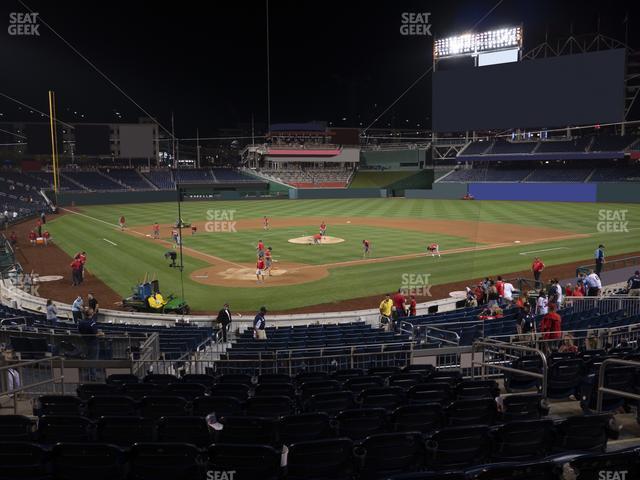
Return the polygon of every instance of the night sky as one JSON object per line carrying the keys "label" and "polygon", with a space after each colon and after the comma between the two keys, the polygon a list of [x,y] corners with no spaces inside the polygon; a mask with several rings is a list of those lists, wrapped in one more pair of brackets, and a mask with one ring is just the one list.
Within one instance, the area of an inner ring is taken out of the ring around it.
{"label": "night sky", "polygon": [[[48,23],[162,124],[169,128],[173,110],[178,137],[193,137],[198,127],[202,136],[219,134],[220,129],[249,124],[253,112],[257,124],[267,122],[265,1],[157,2],[127,1],[93,2],[25,0],[26,5],[41,15],[40,36],[9,36],[7,30],[10,12],[29,11],[16,0],[4,0],[0,6],[2,29],[0,44],[0,91],[46,112],[48,88],[56,91],[59,119],[67,121],[107,122],[134,121],[145,115],[104,79],[41,23]],[[438,37],[465,31],[488,12],[498,0],[452,1],[368,1],[326,0],[321,2],[270,0],[271,84],[272,122],[324,120],[339,126],[366,126],[431,65],[432,37],[400,35],[402,12],[430,12],[431,32]],[[525,52],[543,41],[546,31],[552,40],[569,34],[571,23],[576,34],[595,32],[599,15],[601,32],[623,40],[625,12],[629,12],[629,43],[637,49],[640,14],[633,14],[632,2],[578,2],[505,0],[477,27],[477,31],[523,23]],[[375,126],[421,128],[430,127],[430,79],[428,75]],[[0,97],[0,121],[39,119],[36,115]]]}

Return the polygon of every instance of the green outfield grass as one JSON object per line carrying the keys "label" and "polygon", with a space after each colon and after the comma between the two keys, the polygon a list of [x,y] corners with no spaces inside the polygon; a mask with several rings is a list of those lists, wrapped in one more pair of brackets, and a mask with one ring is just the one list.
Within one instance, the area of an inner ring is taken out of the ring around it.
{"label": "green outfield grass", "polygon": [[[196,236],[185,235],[185,246],[235,262],[252,262],[255,242],[260,238],[273,247],[276,258],[297,263],[322,264],[361,258],[360,241],[366,237],[375,245],[371,256],[378,257],[423,252],[427,242],[434,240],[423,233],[352,225],[329,225],[329,234],[345,238],[345,243],[317,248],[287,243],[288,238],[316,232],[318,226],[276,228],[278,218],[295,217],[376,217],[389,218],[452,219],[501,223],[508,230],[510,223],[555,228],[571,232],[593,234],[592,238],[585,238],[446,255],[439,259],[424,257],[330,269],[329,277],[314,282],[292,286],[263,288],[256,287],[236,288],[206,286],[190,280],[188,274],[209,264],[185,254],[185,289],[187,300],[195,311],[215,311],[226,300],[237,310],[252,310],[265,303],[272,311],[380,294],[397,289],[403,281],[403,275],[428,274],[430,283],[439,284],[527,269],[535,253],[519,254],[533,251],[560,248],[539,253],[547,265],[556,265],[591,257],[598,243],[606,243],[608,256],[637,251],[640,244],[640,205],[572,203],[493,202],[448,200],[369,199],[337,200],[275,200],[183,203],[182,216],[185,221],[206,221],[208,210],[233,210],[236,219],[251,219],[269,215],[274,225],[272,231],[244,230],[237,233],[208,234],[200,230]],[[158,274],[164,293],[180,292],[179,271],[168,268],[163,257],[166,247],[143,238],[124,234],[114,227],[121,215],[125,215],[131,230],[154,223],[174,223],[177,217],[177,206],[169,203],[81,207],[76,214],[63,215],[47,224],[57,244],[69,254],[86,249],[89,257],[88,268],[120,294],[126,295],[145,272]],[[598,233],[601,210],[626,211],[628,232]],[[449,235],[438,235],[437,240],[444,250],[472,245],[467,239]]]}

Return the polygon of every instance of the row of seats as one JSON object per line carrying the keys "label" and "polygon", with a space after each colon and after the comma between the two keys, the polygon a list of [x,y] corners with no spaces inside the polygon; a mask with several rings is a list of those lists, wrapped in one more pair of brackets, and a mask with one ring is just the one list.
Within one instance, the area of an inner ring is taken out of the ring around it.
{"label": "row of seats", "polygon": [[[401,432],[373,434],[359,441],[343,437],[293,441],[281,450],[275,446],[265,419],[255,418],[229,419],[216,427],[214,444],[199,446],[195,443],[179,439],[197,440],[199,435],[206,436],[207,426],[204,420],[199,424],[178,417],[162,419],[158,425],[159,435],[164,441],[159,443],[146,439],[141,440],[133,422],[127,427],[121,424],[118,436],[109,435],[108,419],[101,419],[97,426],[99,442],[93,444],[89,437],[55,443],[52,448],[24,441],[3,441],[0,445],[0,477],[13,480],[34,478],[155,479],[189,479],[204,478],[207,471],[234,471],[235,479],[384,479],[390,475],[429,471],[458,470],[477,466],[487,462],[529,462],[543,459],[551,454],[572,452],[602,454],[607,442],[606,424],[608,417],[573,417],[556,424],[550,421],[518,422],[492,429],[481,426],[458,427],[439,430],[426,437],[417,432]],[[288,419],[283,428],[290,426],[291,433],[303,432],[298,424]],[[131,434],[127,446],[118,445],[118,441],[127,431]],[[637,451],[634,457],[625,459],[631,468],[637,468]]]}

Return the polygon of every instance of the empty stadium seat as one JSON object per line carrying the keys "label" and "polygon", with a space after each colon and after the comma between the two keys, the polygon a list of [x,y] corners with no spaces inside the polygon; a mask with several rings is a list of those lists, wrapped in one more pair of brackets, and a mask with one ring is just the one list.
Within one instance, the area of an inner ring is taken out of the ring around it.
{"label": "empty stadium seat", "polygon": [[499,388],[497,382],[490,380],[465,380],[458,384],[456,388],[456,395],[457,399],[467,399],[490,398],[496,398],[499,394]]}
{"label": "empty stadium seat", "polygon": [[200,466],[199,458],[200,452],[194,445],[183,443],[137,443],[131,449],[129,462],[130,466],[129,479],[134,480],[189,480],[202,477],[203,473]]}
{"label": "empty stadium seat", "polygon": [[274,446],[277,442],[277,424],[275,420],[266,418],[245,416],[241,417],[237,416],[228,416],[220,419],[222,429],[216,432],[215,443],[262,444]]}
{"label": "empty stadium seat", "polygon": [[35,435],[34,429],[35,423],[28,417],[21,415],[0,415],[0,442],[28,442],[33,440]]}
{"label": "empty stadium seat", "polygon": [[92,425],[90,419],[80,416],[52,415],[40,417],[38,424],[38,441],[45,444],[54,444],[58,442],[88,442],[93,440]]}
{"label": "empty stadium seat", "polygon": [[591,416],[575,417],[570,417],[557,424],[555,429],[556,433],[553,450],[557,452],[577,451],[602,452],[606,447],[608,437],[609,423],[611,419],[608,415],[593,415]]}
{"label": "empty stadium seat", "polygon": [[553,461],[539,460],[540,461],[522,462],[516,462],[489,464],[478,467],[472,468],[466,471],[466,480],[512,480],[516,479],[529,480],[554,480],[558,479],[558,467]]}
{"label": "empty stadium seat", "polygon": [[67,395],[45,395],[40,397],[39,397],[34,408],[34,414],[39,415],[81,415],[83,412],[83,404],[82,400],[75,396]]}
{"label": "empty stadium seat", "polygon": [[214,385],[211,389],[211,397],[223,396],[228,397],[228,396],[237,398],[240,401],[244,401],[248,398],[249,394],[249,386],[242,384],[220,384]]}
{"label": "empty stadium seat", "polygon": [[182,397],[166,395],[152,395],[143,397],[140,401],[140,413],[143,417],[150,418],[159,418],[165,416],[183,416],[189,414],[188,405],[187,401]]}
{"label": "empty stadium seat", "polygon": [[353,450],[354,444],[350,439],[344,438],[320,440],[296,443],[289,447],[286,467],[288,480],[318,480],[323,479],[350,480],[356,469],[356,465]]}
{"label": "empty stadium seat", "polygon": [[524,461],[544,457],[549,450],[553,439],[553,422],[550,420],[525,420],[521,421],[515,421],[501,426],[492,432],[492,445],[491,454],[493,460],[500,461]]}
{"label": "empty stadium seat", "polygon": [[194,416],[198,416],[205,417],[211,413],[215,413],[217,417],[222,417],[232,415],[240,415],[243,411],[243,407],[241,402],[238,398],[230,396],[224,396],[220,395],[211,397],[203,396],[195,398],[192,403],[192,412]]}
{"label": "empty stadium seat", "polygon": [[549,408],[542,405],[543,399],[542,394],[513,394],[502,397],[502,405],[500,413],[500,419],[506,422],[517,420],[532,420],[541,418],[541,416],[548,414]]}
{"label": "empty stadium seat", "polygon": [[583,361],[580,359],[558,359],[549,366],[547,374],[547,397],[557,399],[567,398],[571,396],[578,397],[578,388],[581,382],[583,370]]}
{"label": "empty stadium seat", "polygon": [[476,399],[474,400],[457,400],[447,407],[446,411],[447,421],[449,426],[466,425],[492,425],[497,415],[496,403],[494,399]]}
{"label": "empty stadium seat", "polygon": [[268,382],[266,383],[261,383],[256,386],[254,390],[254,396],[286,396],[291,398],[295,398],[295,389],[292,383],[284,383]]}
{"label": "empty stadium seat", "polygon": [[207,389],[204,385],[195,383],[172,383],[167,385],[165,391],[167,395],[173,395],[182,397],[188,400],[192,400],[196,397],[203,396],[207,393]]}
{"label": "empty stadium seat", "polygon": [[172,383],[176,383],[179,381],[177,377],[173,375],[167,374],[148,374],[143,378],[143,383],[149,383],[162,385],[166,385]]}
{"label": "empty stadium seat", "polygon": [[410,388],[407,394],[408,403],[411,404],[437,403],[444,405],[449,404],[453,397],[449,384],[438,382],[431,382],[416,385]]}
{"label": "empty stadium seat", "polygon": [[402,406],[398,408],[391,414],[390,423],[393,430],[397,432],[414,432],[429,433],[443,426],[444,422],[444,414],[441,405],[436,402],[431,404],[426,404]]}
{"label": "empty stadium seat", "polygon": [[401,387],[378,387],[380,388],[375,388],[363,390],[360,395],[359,400],[363,408],[384,408],[388,410],[392,410],[403,404],[406,400],[406,395],[404,391]]}
{"label": "empty stadium seat", "polygon": [[569,462],[568,468],[563,469],[569,473],[577,474],[579,479],[598,480],[610,478],[615,479],[618,472],[617,478],[623,479],[622,472],[626,472],[623,478],[630,479],[640,478],[640,451],[637,446],[632,448],[608,452],[574,456]]}
{"label": "empty stadium seat", "polygon": [[279,422],[278,426],[280,441],[285,445],[290,445],[298,442],[316,440],[333,437],[335,433],[331,425],[330,418],[326,413],[307,413],[282,417]]}
{"label": "empty stadium seat", "polygon": [[447,469],[451,470],[464,468],[483,463],[489,455],[490,445],[489,428],[485,426],[472,426],[468,427],[451,427],[440,430],[431,435],[426,443],[427,453],[427,466],[435,469]]}
{"label": "empty stadium seat", "polygon": [[49,451],[41,446],[34,443],[24,442],[10,442],[0,441],[0,480],[47,480],[52,479],[51,473],[50,456]]}
{"label": "empty stadium seat", "polygon": [[180,443],[188,443],[193,444],[199,447],[206,447],[211,443],[212,439],[206,420],[202,417],[190,416],[171,416],[160,418],[157,423],[157,439],[159,442]]}
{"label": "empty stadium seat", "polygon": [[354,400],[352,392],[348,391],[336,391],[332,392],[318,393],[311,396],[304,404],[304,410],[310,412],[324,412],[328,414],[335,414],[341,411],[350,409],[354,407]]}
{"label": "empty stadium seat", "polygon": [[385,478],[393,474],[420,470],[425,464],[425,445],[420,433],[406,433],[386,433],[369,436],[360,445],[362,460],[362,466],[360,472],[361,477],[374,479],[379,478]]}
{"label": "empty stadium seat", "polygon": [[120,384],[80,384],[76,391],[78,397],[83,400],[87,400],[93,396],[110,395],[117,395],[122,392]]}
{"label": "empty stadium seat", "polygon": [[295,413],[295,407],[291,398],[284,396],[258,396],[247,399],[246,406],[246,413],[250,416],[257,416],[273,418],[277,418]]}
{"label": "empty stadium seat", "polygon": [[108,384],[117,385],[130,384],[139,383],[139,378],[132,374],[112,374],[107,377],[106,382]]}
{"label": "empty stadium seat", "polygon": [[272,447],[265,445],[253,444],[255,445],[242,445],[217,443],[208,447],[207,454],[207,471],[219,471],[223,472],[234,471],[234,478],[241,480],[259,479],[264,480],[276,480],[280,478],[280,468],[281,456],[279,452]]}
{"label": "empty stadium seat", "polygon": [[141,442],[150,442],[154,441],[154,421],[138,417],[127,417],[111,416],[109,417],[102,417],[96,421],[96,437],[99,442],[109,443],[124,447],[128,447],[134,443]]}
{"label": "empty stadium seat", "polygon": [[194,383],[203,385],[208,388],[212,387],[215,382],[215,378],[212,376],[204,374],[186,374],[181,379],[183,383]]}
{"label": "empty stadium seat", "polygon": [[87,403],[87,412],[88,416],[95,419],[104,416],[110,416],[114,415],[119,416],[133,416],[137,415],[137,403],[130,397],[119,395],[104,395],[90,398]]}
{"label": "empty stadium seat", "polygon": [[353,439],[354,440],[361,440],[372,434],[383,433],[387,431],[387,421],[385,408],[364,408],[362,409],[355,409],[342,411],[336,417],[337,432],[339,436]]}
{"label": "empty stadium seat", "polygon": [[125,456],[119,448],[113,445],[98,443],[60,443],[54,446],[51,453],[54,473],[57,480],[72,480],[81,479],[104,480],[120,480],[125,478]]}

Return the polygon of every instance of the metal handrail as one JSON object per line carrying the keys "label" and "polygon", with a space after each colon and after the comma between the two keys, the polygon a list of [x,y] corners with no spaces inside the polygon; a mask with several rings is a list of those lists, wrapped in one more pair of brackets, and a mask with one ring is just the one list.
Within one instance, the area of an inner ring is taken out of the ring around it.
{"label": "metal handrail", "polygon": [[633,393],[604,387],[605,370],[608,365],[613,364],[632,366],[640,369],[640,361],[635,361],[612,358],[607,358],[602,363],[599,370],[598,388],[596,409],[598,413],[602,412],[602,407],[604,394],[606,393],[633,400],[640,400],[640,394]]}
{"label": "metal handrail", "polygon": [[[436,327],[430,326],[425,326],[425,338],[428,339],[433,338],[448,344],[459,346],[460,342],[460,336],[456,332]],[[427,333],[428,329],[448,334],[452,336],[456,340],[448,340],[444,338],[432,336]]]}
{"label": "metal handrail", "polygon": [[[519,345],[515,345],[488,339],[483,340],[479,340],[473,343],[471,364],[472,368],[472,378],[475,378],[475,371],[474,367],[478,366],[482,367],[482,379],[486,376],[485,372],[487,367],[509,372],[516,373],[521,375],[534,377],[542,380],[542,396],[546,399],[547,387],[547,380],[548,366],[545,354],[540,350],[536,348]],[[495,347],[529,352],[539,355],[542,361],[542,373],[516,369],[502,365],[494,364],[483,361],[476,362],[475,357],[477,347]]]}

